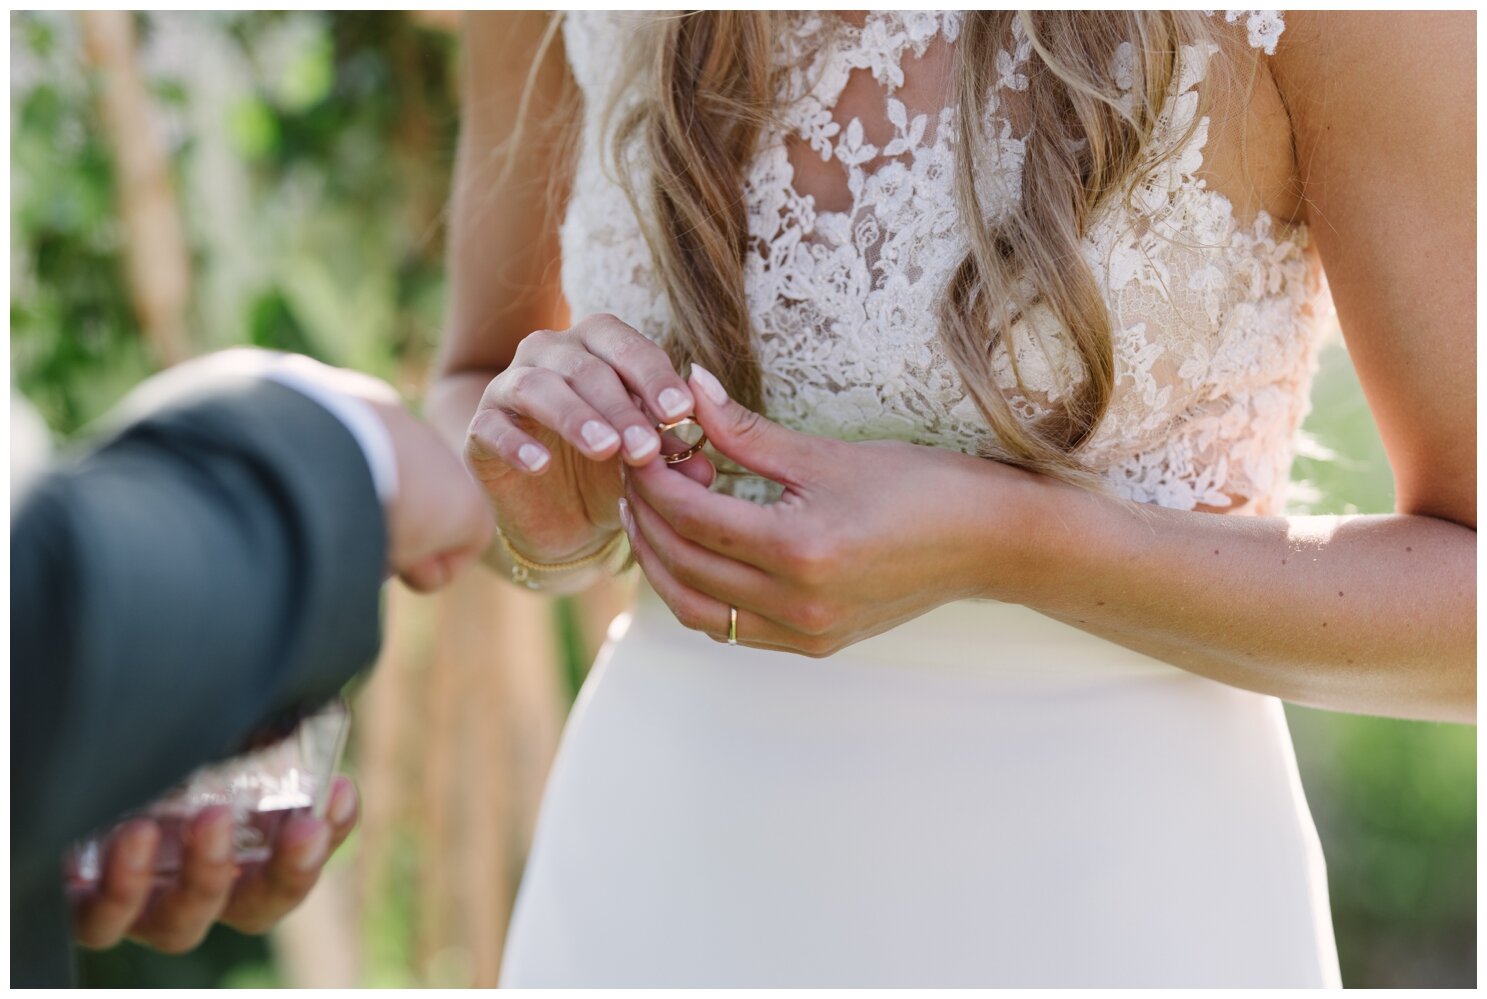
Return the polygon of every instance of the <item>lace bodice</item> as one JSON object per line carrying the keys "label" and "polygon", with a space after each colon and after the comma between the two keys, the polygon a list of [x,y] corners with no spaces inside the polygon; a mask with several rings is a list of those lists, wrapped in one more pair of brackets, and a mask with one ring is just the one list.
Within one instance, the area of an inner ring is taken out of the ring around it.
{"label": "lace bodice", "polygon": [[[781,67],[781,125],[765,132],[745,181],[750,241],[745,278],[768,417],[803,431],[845,439],[899,439],[974,453],[993,437],[941,345],[934,316],[949,274],[968,250],[953,186],[957,109],[922,97],[913,77],[947,55],[959,35],[961,14],[875,11],[858,27],[813,11],[785,17],[775,53]],[[1080,454],[1121,496],[1169,507],[1278,512],[1288,477],[1294,436],[1306,411],[1325,290],[1303,227],[1282,225],[1263,212],[1241,224],[1229,200],[1199,177],[1209,128],[1205,117],[1180,153],[1143,177],[1134,208],[1113,200],[1085,235],[1084,252],[1111,311],[1117,381],[1108,413]],[[638,14],[570,14],[563,29],[568,59],[587,106],[574,185],[562,231],[563,285],[574,316],[609,311],[650,336],[666,326],[668,312],[638,222],[607,168],[603,113],[619,71],[619,55]],[[994,144],[978,193],[991,214],[1012,210],[1020,196],[1023,144],[997,104],[1027,87],[1031,42],[1017,34],[998,56],[998,81],[988,107]],[[1026,394],[1009,395],[1021,416],[1040,417],[1069,385],[1071,348],[1050,311],[1026,308],[1013,338]],[[1183,136],[1198,111],[1198,88],[1217,50],[1188,47],[1159,123],[1158,135]],[[839,166],[842,190],[821,197],[796,190],[797,171],[808,155]],[[1272,53],[1284,23],[1272,12],[1230,12],[1255,46]],[[837,104],[852,86],[880,95],[881,116],[844,116]],[[1004,391],[1017,389],[1004,343],[992,355]],[[1131,50],[1119,48],[1111,71],[1119,82]]]}

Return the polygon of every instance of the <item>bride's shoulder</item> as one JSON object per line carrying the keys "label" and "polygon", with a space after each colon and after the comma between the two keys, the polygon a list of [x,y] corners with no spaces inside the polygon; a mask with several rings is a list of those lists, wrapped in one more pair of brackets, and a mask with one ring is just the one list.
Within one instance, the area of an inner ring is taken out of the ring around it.
{"label": "bride's shoulder", "polygon": [[[1209,11],[1234,65],[1245,71],[1227,75],[1223,106],[1232,111],[1227,117],[1249,127],[1233,130],[1236,148],[1252,161],[1257,138],[1273,137],[1275,163],[1291,157],[1297,183],[1287,188],[1298,202],[1311,197],[1322,155],[1339,162],[1353,182],[1383,166],[1376,149],[1379,143],[1401,141],[1405,135],[1431,135],[1426,148],[1445,148],[1434,138],[1440,129],[1474,129],[1475,24],[1472,12],[1336,11]],[[1221,116],[1214,126],[1221,133],[1226,121]]]}
{"label": "bride's shoulder", "polygon": [[1471,12],[1372,11],[1367,10],[1218,10],[1205,12],[1235,49],[1247,48],[1282,69],[1319,60],[1368,58],[1381,63],[1428,59],[1431,48],[1442,32],[1471,39],[1476,36]]}
{"label": "bride's shoulder", "polygon": [[1429,74],[1433,57],[1443,48],[1475,47],[1474,13],[1467,11],[1443,11],[1301,10],[1281,12],[1264,12],[1281,18],[1284,37],[1272,51],[1274,65],[1280,73],[1302,72],[1309,66],[1350,63],[1366,76],[1398,69],[1413,74]]}
{"label": "bride's shoulder", "polygon": [[[1437,115],[1452,109],[1474,108],[1474,75],[1462,72],[1475,64],[1475,13],[1468,11],[1286,11],[1284,38],[1270,61],[1272,74],[1293,118],[1321,124],[1360,106],[1373,106],[1381,119],[1390,113]],[[1385,130],[1390,122],[1379,119],[1376,125]]]}

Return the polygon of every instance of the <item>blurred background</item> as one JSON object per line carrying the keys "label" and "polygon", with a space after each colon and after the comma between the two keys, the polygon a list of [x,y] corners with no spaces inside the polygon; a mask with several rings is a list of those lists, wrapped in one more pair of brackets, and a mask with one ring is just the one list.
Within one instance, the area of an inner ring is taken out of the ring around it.
{"label": "blurred background", "polygon": [[[439,335],[443,298],[443,221],[458,120],[459,15],[448,13],[52,13],[11,14],[11,355],[14,380],[66,445],[143,377],[188,355],[243,343],[300,352],[381,375],[416,400]],[[384,660],[354,695],[355,727],[347,768],[360,782],[366,817],[307,904],[267,940],[218,929],[197,953],[167,958],[130,945],[84,958],[83,983],[91,986],[492,985],[542,782],[566,711],[609,621],[626,600],[620,585],[573,600],[547,602],[476,572],[434,599],[389,588]],[[1476,736],[1474,727],[1391,721],[1289,709],[1300,767],[1326,853],[1343,978],[1349,986],[1475,986],[1476,975]],[[1389,512],[1393,499],[1388,463],[1340,338],[1333,334],[1324,350],[1303,452],[1295,465],[1295,512]]]}

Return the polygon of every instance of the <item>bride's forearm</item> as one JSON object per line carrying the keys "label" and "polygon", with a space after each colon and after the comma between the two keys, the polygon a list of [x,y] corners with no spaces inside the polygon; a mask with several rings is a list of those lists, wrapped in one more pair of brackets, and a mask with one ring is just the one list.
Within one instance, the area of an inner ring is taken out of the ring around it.
{"label": "bride's forearm", "polygon": [[1396,515],[1249,518],[1170,510],[1113,500],[1045,479],[1029,481],[1015,577],[988,579],[987,596],[1019,602],[1065,622],[1204,676],[1315,707],[1391,716],[1466,721],[1475,719],[1475,530],[1430,516]]}

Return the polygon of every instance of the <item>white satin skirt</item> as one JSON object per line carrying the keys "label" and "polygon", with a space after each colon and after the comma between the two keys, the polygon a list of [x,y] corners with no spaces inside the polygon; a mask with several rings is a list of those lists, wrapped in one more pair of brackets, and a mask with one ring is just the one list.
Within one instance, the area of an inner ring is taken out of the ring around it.
{"label": "white satin skirt", "polygon": [[1278,700],[1211,682],[1014,605],[977,601],[953,603],[824,661],[721,644],[682,628],[645,586],[635,611],[617,623],[571,715],[549,783],[505,951],[503,985],[525,986],[1339,986],[1322,854],[1299,780],[1288,730]]}

